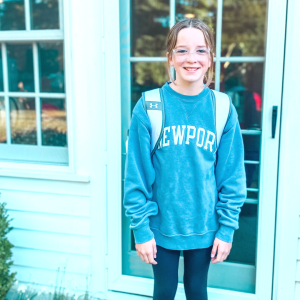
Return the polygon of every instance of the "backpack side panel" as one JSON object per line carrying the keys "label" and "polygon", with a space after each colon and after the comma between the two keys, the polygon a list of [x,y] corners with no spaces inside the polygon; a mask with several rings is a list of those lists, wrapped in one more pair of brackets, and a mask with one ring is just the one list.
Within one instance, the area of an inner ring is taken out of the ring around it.
{"label": "backpack side panel", "polygon": [[216,119],[216,132],[217,138],[216,136],[217,144],[217,148],[218,148],[222,134],[229,118],[231,111],[230,113],[231,102],[229,97],[227,94],[213,90],[212,90],[215,97],[215,101]]}
{"label": "backpack side panel", "polygon": [[142,96],[144,108],[145,108],[150,120],[152,130],[151,133],[151,158],[158,147],[162,137],[164,125],[164,108],[162,94],[161,89],[156,89],[145,92]]}

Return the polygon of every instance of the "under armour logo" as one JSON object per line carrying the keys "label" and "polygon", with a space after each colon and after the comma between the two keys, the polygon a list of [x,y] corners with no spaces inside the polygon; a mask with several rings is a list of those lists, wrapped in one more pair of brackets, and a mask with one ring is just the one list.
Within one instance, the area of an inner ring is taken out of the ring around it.
{"label": "under armour logo", "polygon": [[154,107],[157,108],[158,108],[158,104],[154,104],[150,103],[150,108]]}

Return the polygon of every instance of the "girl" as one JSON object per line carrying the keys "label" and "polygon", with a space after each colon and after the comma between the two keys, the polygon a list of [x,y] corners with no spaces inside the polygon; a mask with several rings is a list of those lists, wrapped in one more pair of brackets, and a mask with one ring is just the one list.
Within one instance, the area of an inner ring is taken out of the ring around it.
{"label": "girl", "polygon": [[168,65],[175,67],[176,79],[166,83],[161,87],[165,110],[165,123],[161,147],[150,157],[151,123],[140,99],[134,108],[129,132],[128,151],[125,168],[124,205],[127,216],[131,217],[131,228],[134,234],[137,254],[143,261],[152,265],[154,274],[153,300],[174,300],[178,284],[178,266],[181,249],[184,257],[184,287],[187,300],[207,300],[207,275],[210,264],[225,261],[231,250],[234,231],[239,228],[238,224],[239,214],[246,197],[246,186],[243,142],[236,110],[231,102],[231,109],[218,148],[216,144],[215,112],[213,94],[209,87],[213,76],[214,41],[212,32],[206,24],[196,19],[188,19],[175,24],[170,31],[167,40],[167,51]]}

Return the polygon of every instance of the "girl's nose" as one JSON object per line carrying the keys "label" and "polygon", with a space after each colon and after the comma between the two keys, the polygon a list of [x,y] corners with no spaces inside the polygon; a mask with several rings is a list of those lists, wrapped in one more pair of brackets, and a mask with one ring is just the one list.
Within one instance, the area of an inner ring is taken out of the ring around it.
{"label": "girl's nose", "polygon": [[193,52],[188,52],[187,57],[187,61],[197,61],[196,56],[197,55]]}

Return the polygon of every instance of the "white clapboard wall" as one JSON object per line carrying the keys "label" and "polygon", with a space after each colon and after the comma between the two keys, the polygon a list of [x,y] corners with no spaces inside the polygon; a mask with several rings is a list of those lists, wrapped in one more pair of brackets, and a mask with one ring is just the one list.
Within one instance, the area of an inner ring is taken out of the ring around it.
{"label": "white clapboard wall", "polygon": [[297,261],[296,274],[295,291],[295,300],[299,300],[300,298],[300,211],[299,214],[299,222],[298,239],[297,256]]}
{"label": "white clapboard wall", "polygon": [[86,287],[86,276],[91,273],[91,235],[90,206],[89,183],[62,182],[42,180],[18,179],[1,178],[0,192],[1,196],[1,202],[7,203],[6,207],[10,220],[10,224],[13,228],[7,235],[9,241],[13,244],[12,253],[13,264],[11,268],[11,272],[17,272],[18,282],[33,283],[50,286],[55,283],[59,267],[62,273],[65,267],[65,286],[70,288],[84,291]]}
{"label": "white clapboard wall", "polygon": [[[15,246],[12,248],[13,258],[12,272],[17,272],[17,281],[27,283],[34,280],[41,285],[55,284],[58,267],[66,266],[65,280],[67,287],[85,291],[87,275],[93,293],[101,294],[108,290],[107,279],[108,269],[107,265],[108,247],[107,219],[109,198],[118,199],[120,206],[114,208],[116,224],[119,225],[121,221],[121,180],[121,133],[120,90],[119,26],[118,24],[118,0],[107,1],[91,0],[84,6],[81,1],[65,0],[63,12],[67,111],[69,166],[65,169],[60,166],[18,164],[4,168],[0,162],[0,184],[1,202],[6,202],[13,229],[8,235],[9,241]],[[110,17],[113,10],[115,18]],[[112,178],[110,183],[106,178]]]}

